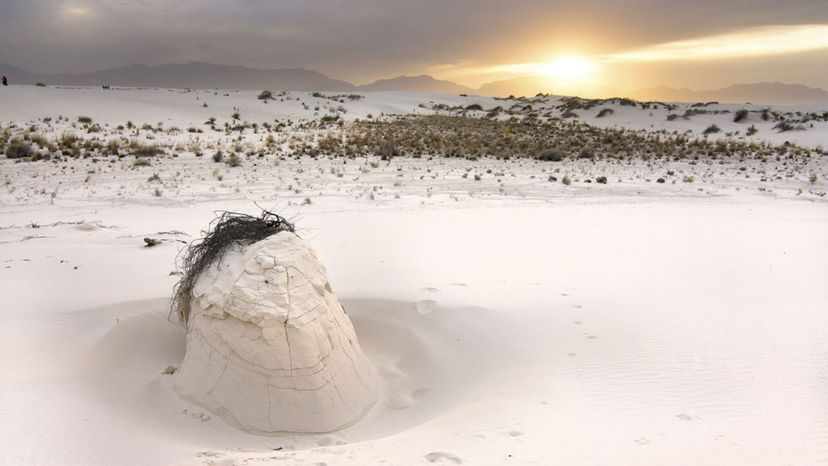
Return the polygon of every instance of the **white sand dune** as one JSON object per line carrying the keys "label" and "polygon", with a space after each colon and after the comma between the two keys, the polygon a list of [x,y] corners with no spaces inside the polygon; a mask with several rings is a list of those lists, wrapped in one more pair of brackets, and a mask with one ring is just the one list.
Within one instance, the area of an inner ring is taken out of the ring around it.
{"label": "white sand dune", "polygon": [[[552,166],[528,160],[473,162],[481,181],[460,177],[472,162],[461,160],[394,159],[374,167],[367,160],[265,160],[233,169],[221,167],[222,181],[212,175],[218,164],[186,154],[157,160],[148,168],[74,158],[60,163],[0,161],[5,185],[0,193],[0,280],[3,320],[0,339],[0,464],[76,465],[389,464],[497,464],[764,465],[828,463],[828,312],[828,211],[825,158],[813,158],[787,176],[761,183],[758,174],[794,171],[782,161],[716,164],[569,161],[555,167],[577,180],[605,173],[614,181],[606,185],[549,183]],[[168,317],[176,255],[220,209],[256,213],[254,202],[296,219],[300,234],[318,253],[382,382],[381,399],[358,424],[333,434],[260,436],[241,432],[205,410],[178,397],[166,368],[181,365],[185,335]],[[42,101],[31,88],[0,106],[0,120],[20,122],[74,109],[97,119],[154,121],[167,114],[183,127],[190,117],[175,96],[154,101],[157,91],[115,91],[85,107],[87,91],[48,89]],[[400,95],[389,107],[415,106],[420,96]],[[676,172],[677,183],[657,184],[651,181],[668,170]],[[164,195],[155,196],[147,177],[158,172]],[[358,102],[377,115],[380,95]],[[144,236],[164,240],[157,247],[143,248]],[[332,175],[330,167],[345,169],[346,177]],[[683,175],[695,175],[693,184],[679,181]]]}

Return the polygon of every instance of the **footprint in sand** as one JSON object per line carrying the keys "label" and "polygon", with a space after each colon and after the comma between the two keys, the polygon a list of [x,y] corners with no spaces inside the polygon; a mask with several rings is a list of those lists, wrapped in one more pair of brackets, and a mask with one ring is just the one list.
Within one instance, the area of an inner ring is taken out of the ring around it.
{"label": "footprint in sand", "polygon": [[457,456],[450,453],[442,452],[432,452],[425,455],[425,459],[430,463],[451,464],[462,464],[463,462],[461,458]]}

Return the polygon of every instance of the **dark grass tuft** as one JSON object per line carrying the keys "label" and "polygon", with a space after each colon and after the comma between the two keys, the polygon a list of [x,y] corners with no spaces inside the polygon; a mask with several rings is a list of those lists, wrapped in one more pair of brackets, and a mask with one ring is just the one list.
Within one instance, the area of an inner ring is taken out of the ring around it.
{"label": "dark grass tuft", "polygon": [[294,225],[284,218],[276,214],[263,210],[259,217],[240,213],[223,211],[211,223],[207,231],[203,231],[203,238],[196,240],[185,250],[181,259],[182,275],[179,282],[175,285],[170,314],[176,313],[181,324],[186,328],[188,323],[190,306],[191,292],[200,275],[215,262],[220,261],[226,251],[236,245],[249,245],[283,231],[295,232]]}

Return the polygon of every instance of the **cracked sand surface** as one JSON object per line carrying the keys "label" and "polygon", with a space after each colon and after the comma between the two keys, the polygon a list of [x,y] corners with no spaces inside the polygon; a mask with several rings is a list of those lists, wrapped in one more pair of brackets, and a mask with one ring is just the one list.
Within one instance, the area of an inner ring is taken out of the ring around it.
{"label": "cracked sand surface", "polygon": [[359,346],[353,326],[330,286],[325,269],[312,249],[294,233],[282,232],[254,244],[227,252],[220,262],[202,274],[193,290],[192,307],[187,336],[187,352],[176,382],[176,389],[181,396],[194,400],[243,430],[261,433],[288,432],[327,432],[345,427],[357,421],[376,401],[378,394],[376,373]]}

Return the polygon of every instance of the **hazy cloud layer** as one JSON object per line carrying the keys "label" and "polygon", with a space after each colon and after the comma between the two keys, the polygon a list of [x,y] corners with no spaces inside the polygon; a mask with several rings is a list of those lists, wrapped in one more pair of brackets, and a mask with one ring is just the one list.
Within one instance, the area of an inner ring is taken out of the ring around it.
{"label": "hazy cloud layer", "polygon": [[786,24],[828,24],[828,0],[628,0],[624,1],[572,0],[553,1],[451,0],[111,0],[1,0],[0,5],[0,62],[40,72],[80,72],[133,63],[152,64],[199,61],[273,68],[306,67],[361,83],[380,77],[437,70],[458,64],[474,66],[535,61],[562,49],[594,54],[612,54],[659,44],[724,33],[745,27]]}

